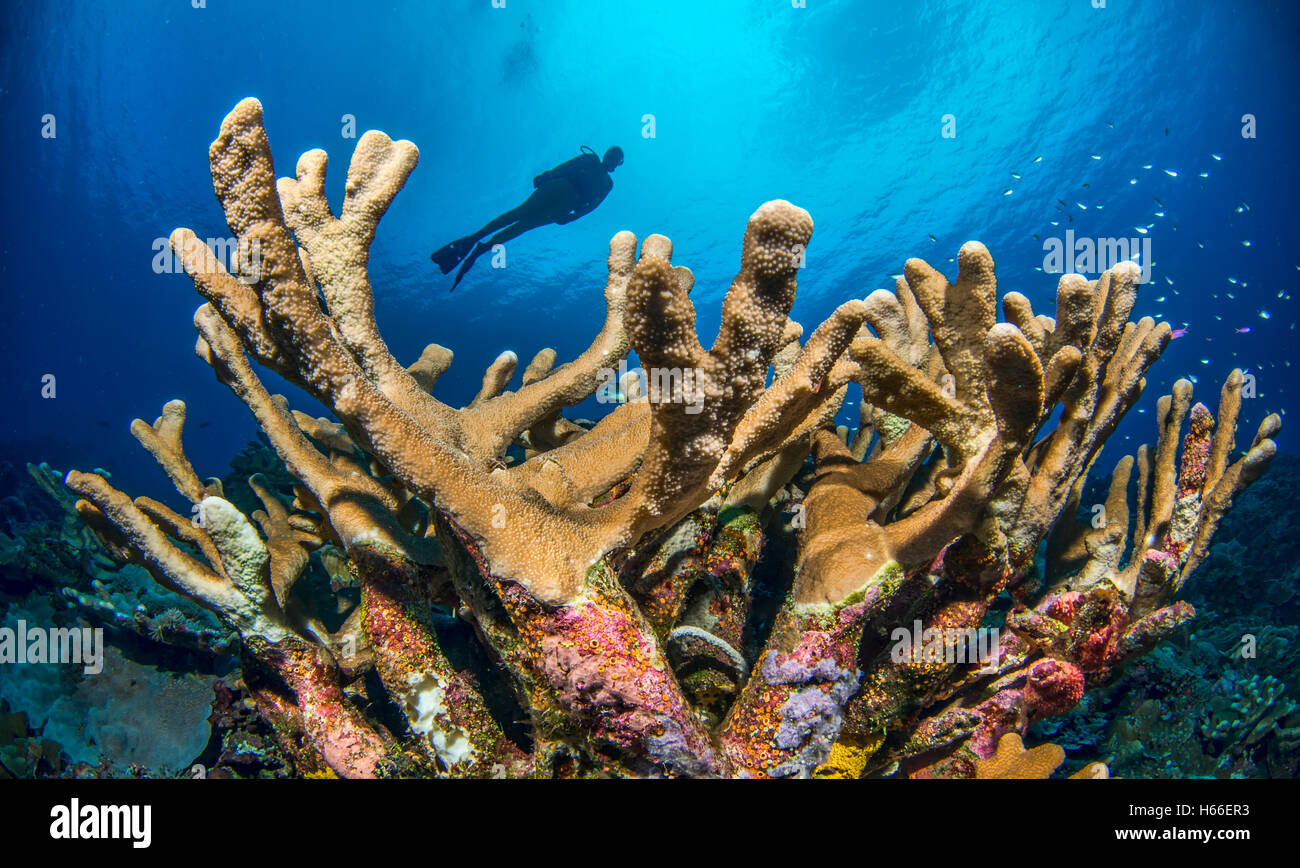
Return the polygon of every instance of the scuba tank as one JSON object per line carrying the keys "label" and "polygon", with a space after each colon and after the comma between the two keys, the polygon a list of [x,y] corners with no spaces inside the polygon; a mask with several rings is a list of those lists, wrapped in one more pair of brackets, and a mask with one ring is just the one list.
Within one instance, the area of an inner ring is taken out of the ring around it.
{"label": "scuba tank", "polygon": [[534,188],[539,188],[543,185],[557,179],[578,175],[588,166],[592,165],[591,160],[595,159],[595,164],[599,164],[600,160],[595,151],[584,144],[581,148],[582,154],[540,174],[533,179]]}

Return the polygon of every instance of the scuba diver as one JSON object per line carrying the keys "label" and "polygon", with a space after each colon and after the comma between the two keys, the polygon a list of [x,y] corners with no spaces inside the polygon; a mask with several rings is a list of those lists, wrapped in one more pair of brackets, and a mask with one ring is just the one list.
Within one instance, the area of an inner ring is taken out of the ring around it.
{"label": "scuba diver", "polygon": [[[534,192],[522,204],[492,220],[475,233],[452,242],[432,253],[431,258],[445,275],[461,263],[450,291],[453,291],[477,259],[495,245],[512,239],[529,230],[552,223],[563,225],[574,221],[595,209],[612,190],[613,182],[609,176],[623,161],[623,151],[617,145],[609,148],[602,159],[590,148],[583,145],[581,154],[533,178]],[[479,240],[493,231],[497,233],[483,242]]]}

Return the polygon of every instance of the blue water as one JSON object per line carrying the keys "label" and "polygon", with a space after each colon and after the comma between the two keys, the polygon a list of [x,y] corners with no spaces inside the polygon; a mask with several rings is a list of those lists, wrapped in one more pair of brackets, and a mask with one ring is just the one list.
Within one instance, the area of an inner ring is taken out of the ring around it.
{"label": "blue water", "polygon": [[[698,278],[693,296],[706,345],[718,326],[720,301],[737,266],[745,218],[765,200],[784,197],[809,210],[817,223],[793,316],[810,332],[839,302],[891,284],[906,258],[919,255],[950,274],[961,242],[979,238],[994,254],[1003,291],[1018,290],[1051,315],[1057,278],[1043,273],[1043,243],[1033,236],[1133,237],[1150,223],[1154,281],[1143,289],[1137,309],[1187,329],[1152,372],[1144,401],[1113,442],[1125,449],[1154,438],[1153,401],[1180,375],[1198,378],[1197,396],[1214,406],[1221,380],[1234,365],[1256,374],[1259,394],[1243,411],[1244,440],[1267,412],[1285,412],[1294,395],[1297,198],[1299,8],[1294,3],[1111,0],[1100,10],[1086,0],[919,2],[740,0],[637,2],[542,0],[339,3],[209,0],[198,10],[187,0],[5,2],[0,80],[4,197],[0,268],[5,303],[0,458],[112,469],[118,486],[134,493],[165,493],[167,483],[126,431],[131,417],[154,418],[164,401],[181,396],[190,406],[187,446],[200,475],[219,475],[254,430],[246,411],[193,355],[192,311],[201,302],[185,275],[154,273],[154,241],[185,225],[204,237],[229,235],[211,190],[206,151],[224,114],[244,95],[261,99],[279,175],[290,175],[300,152],[323,147],[332,158],[328,189],[337,208],[354,140],[343,137],[343,115],[419,145],[421,162],[381,225],[370,259],[379,325],[397,357],[412,362],[429,341],[453,347],[457,359],[435,394],[456,406],[472,398],[484,368],[504,348],[526,359],[548,344],[571,359],[600,328],[607,239],[620,229],[668,235]],[[508,268],[493,270],[485,256],[454,295],[428,253],[524,199],[532,176],[589,146],[626,150],[611,196],[592,214],[570,225],[540,228],[508,244]],[[41,398],[42,375],[56,375],[57,398]],[[1256,116],[1256,138],[1242,138],[1245,113]],[[47,113],[56,120],[55,138],[40,135]],[[956,138],[941,135],[946,114],[955,119]],[[655,137],[643,137],[644,115],[654,115]],[[321,412],[293,391],[294,406]]]}

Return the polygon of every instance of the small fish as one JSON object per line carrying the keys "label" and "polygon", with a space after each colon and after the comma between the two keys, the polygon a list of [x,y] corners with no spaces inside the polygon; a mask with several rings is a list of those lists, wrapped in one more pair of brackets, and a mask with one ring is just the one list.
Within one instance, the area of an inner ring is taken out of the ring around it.
{"label": "small fish", "polygon": [[1115,127],[1113,121],[1107,120],[1106,123],[1110,128],[1114,129]]}
{"label": "small fish", "polygon": [[1266,310],[1261,310],[1259,314],[1259,318],[1267,320],[1271,318],[1271,314]]}
{"label": "small fish", "polygon": [[1043,156],[1037,156],[1030,162],[1035,164],[1041,162],[1043,158],[1041,157]]}
{"label": "small fish", "polygon": [[1163,202],[1157,197],[1152,197],[1157,206],[1163,209],[1165,206]]}
{"label": "small fish", "polygon": [[1164,173],[1171,177],[1177,178],[1178,174],[1176,170],[1171,170],[1165,169]]}
{"label": "small fish", "polygon": [[1153,168],[1153,164],[1147,164],[1140,167],[1145,170],[1149,170]]}
{"label": "small fish", "polygon": [[1090,158],[1094,160],[1101,160],[1101,156],[1098,154],[1090,154]]}
{"label": "small fish", "polygon": [[1135,226],[1135,231],[1145,236],[1148,232],[1148,228],[1140,226]]}
{"label": "small fish", "polygon": [[1199,248],[1203,249],[1205,246],[1204,242],[1200,240],[1197,240],[1196,242]]}
{"label": "small fish", "polygon": [[1170,129],[1166,127],[1164,131],[1166,137],[1170,135]]}
{"label": "small fish", "polygon": [[1250,240],[1243,240],[1242,243],[1243,246],[1248,247],[1252,246],[1252,244]]}
{"label": "small fish", "polygon": [[1004,190],[1002,195],[1007,196],[1011,195],[1014,191],[1010,188],[1007,188],[1009,189]]}
{"label": "small fish", "polygon": [[1174,282],[1171,278],[1166,275],[1164,277],[1168,285],[1173,286]]}
{"label": "small fish", "polygon": [[1130,185],[1134,185],[1136,184],[1138,179],[1134,177],[1129,180]]}
{"label": "small fish", "polygon": [[931,241],[937,243],[937,238],[934,234],[929,234],[928,236]]}
{"label": "small fish", "polygon": [[1015,172],[1011,172],[1013,173],[1010,173],[1012,178],[1016,180],[1020,180],[1022,176],[1020,175],[1022,174]]}
{"label": "small fish", "polygon": [[1199,177],[1203,179],[1208,179],[1210,173],[1206,172],[1201,172],[1200,174],[1199,172]]}
{"label": "small fish", "polygon": [[1031,236],[1036,240],[1041,240],[1041,236],[1037,233],[1035,233]]}
{"label": "small fish", "polygon": [[1176,339],[1180,338],[1184,336],[1189,332],[1189,328],[1179,328],[1171,331],[1171,339]]}
{"label": "small fish", "polygon": [[1084,204],[1080,202],[1076,202],[1077,207],[1078,207],[1082,210],[1087,210],[1087,206]]}
{"label": "small fish", "polygon": [[1214,160],[1219,161],[1223,159],[1221,155],[1212,153],[1211,156]]}
{"label": "small fish", "polygon": [[1234,332],[1241,334],[1249,333],[1253,330],[1249,325],[1244,327],[1236,328]]}
{"label": "small fish", "polygon": [[1164,218],[1162,217],[1166,216],[1164,211],[1154,211],[1154,216]]}

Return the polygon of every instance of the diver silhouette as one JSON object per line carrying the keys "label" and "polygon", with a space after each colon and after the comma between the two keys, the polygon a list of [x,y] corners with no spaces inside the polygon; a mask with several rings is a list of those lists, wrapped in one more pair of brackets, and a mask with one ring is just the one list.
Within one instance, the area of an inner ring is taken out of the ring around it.
{"label": "diver silhouette", "polygon": [[[623,151],[617,146],[609,147],[602,160],[591,148],[583,146],[581,154],[533,178],[534,191],[523,203],[492,220],[476,232],[447,244],[430,255],[444,275],[461,263],[450,291],[454,290],[479,256],[497,244],[510,240],[529,230],[552,223],[563,225],[574,221],[595,209],[612,190],[613,180],[609,176],[623,161]],[[479,241],[485,236],[495,232],[488,240]]]}

